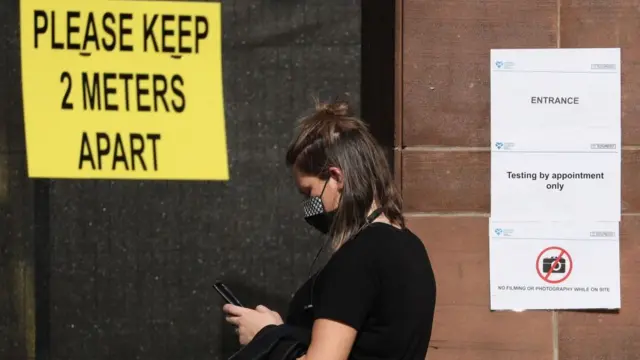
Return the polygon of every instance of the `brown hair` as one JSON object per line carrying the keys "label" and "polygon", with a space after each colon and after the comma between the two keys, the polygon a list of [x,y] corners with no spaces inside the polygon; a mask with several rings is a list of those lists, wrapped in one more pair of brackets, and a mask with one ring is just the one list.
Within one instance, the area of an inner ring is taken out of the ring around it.
{"label": "brown hair", "polygon": [[294,167],[305,174],[327,179],[329,176],[328,167],[337,167],[343,171],[343,191],[330,233],[335,249],[352,237],[365,225],[367,214],[375,200],[391,223],[404,227],[405,223],[402,213],[402,202],[401,197],[393,181],[389,165],[379,145],[368,129],[366,123],[350,115],[348,103],[343,101],[337,101],[329,104],[316,103],[316,113],[300,120],[296,134],[287,151],[286,162],[289,167]]}

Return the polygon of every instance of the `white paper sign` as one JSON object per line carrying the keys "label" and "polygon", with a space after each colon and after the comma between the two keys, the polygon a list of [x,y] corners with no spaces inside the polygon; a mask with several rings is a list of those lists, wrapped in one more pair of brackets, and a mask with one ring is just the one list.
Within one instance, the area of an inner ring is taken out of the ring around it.
{"label": "white paper sign", "polygon": [[617,222],[566,223],[554,222],[545,223],[535,222],[509,223],[490,221],[490,282],[491,310],[559,309],[617,309],[621,307],[620,286],[619,227]]}
{"label": "white paper sign", "polygon": [[557,152],[619,152],[621,144],[621,94],[620,49],[505,49],[491,50],[491,128],[492,150],[498,151]]}
{"label": "white paper sign", "polygon": [[621,214],[621,174],[620,153],[594,153],[590,154],[574,153],[533,153],[491,152],[491,218],[502,221],[619,221]]}

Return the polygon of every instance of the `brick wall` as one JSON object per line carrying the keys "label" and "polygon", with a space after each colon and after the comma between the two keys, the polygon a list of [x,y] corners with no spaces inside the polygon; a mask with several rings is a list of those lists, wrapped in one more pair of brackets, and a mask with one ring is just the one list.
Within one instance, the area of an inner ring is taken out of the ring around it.
{"label": "brick wall", "polygon": [[[439,294],[429,360],[471,360],[608,359],[615,360],[640,359],[640,176],[640,6],[632,0],[397,0],[397,45],[396,174],[401,184],[410,227],[423,238],[429,250],[438,280]],[[594,312],[489,312],[489,254],[487,230],[490,207],[490,156],[489,49],[494,48],[550,48],[554,47],[621,47],[623,67],[623,149],[622,182],[623,216],[621,228],[622,309],[618,315]]]}

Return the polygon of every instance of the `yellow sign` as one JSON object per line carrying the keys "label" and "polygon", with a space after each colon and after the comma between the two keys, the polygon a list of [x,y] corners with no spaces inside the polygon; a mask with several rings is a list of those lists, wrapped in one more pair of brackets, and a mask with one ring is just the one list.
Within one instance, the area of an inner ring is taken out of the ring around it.
{"label": "yellow sign", "polygon": [[229,179],[224,116],[221,50],[221,4],[200,2],[49,0],[21,0],[21,43],[23,98],[29,176],[41,178],[167,179],[196,180],[225,180]]}

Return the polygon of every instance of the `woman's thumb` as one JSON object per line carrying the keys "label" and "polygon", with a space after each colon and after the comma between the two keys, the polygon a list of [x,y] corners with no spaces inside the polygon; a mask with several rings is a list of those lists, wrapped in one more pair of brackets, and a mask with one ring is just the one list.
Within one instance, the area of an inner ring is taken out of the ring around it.
{"label": "woman's thumb", "polygon": [[262,305],[258,305],[256,308],[256,311],[263,313],[270,312],[270,311],[271,310],[266,307]]}

